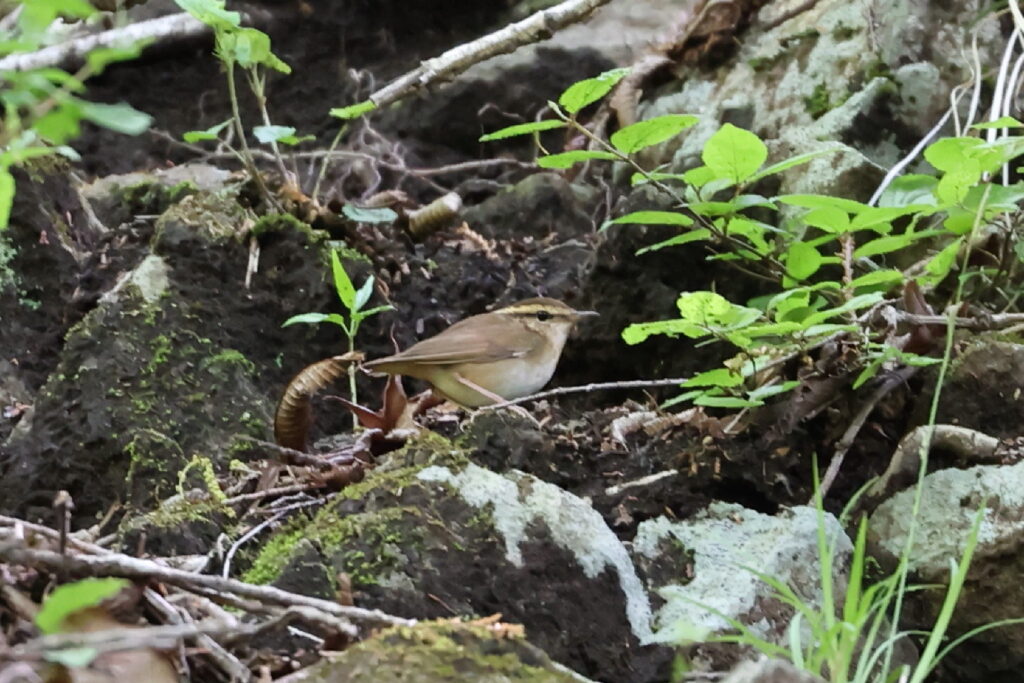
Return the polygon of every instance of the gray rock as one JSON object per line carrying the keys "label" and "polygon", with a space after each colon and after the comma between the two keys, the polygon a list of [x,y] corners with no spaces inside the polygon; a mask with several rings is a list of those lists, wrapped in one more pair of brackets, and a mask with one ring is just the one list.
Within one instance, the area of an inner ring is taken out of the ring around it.
{"label": "gray rock", "polygon": [[[656,586],[665,603],[655,612],[656,631],[653,638],[655,642],[675,643],[689,639],[700,633],[722,633],[732,629],[725,617],[743,622],[761,637],[777,642],[784,638],[793,611],[774,597],[773,590],[753,573],[758,571],[790,585],[807,604],[818,605],[821,599],[817,542],[818,515],[813,507],[796,507],[774,517],[746,509],[736,504],[714,503],[704,513],[692,519],[679,522],[661,518],[641,523],[634,541],[634,552],[640,565],[645,567],[666,553],[673,554],[688,570],[676,573],[675,580],[658,582]],[[843,595],[846,565],[853,546],[835,518],[827,513],[824,518],[830,544],[835,543],[833,566],[834,594]]]}
{"label": "gray rock", "polygon": [[825,683],[823,678],[798,669],[788,662],[776,659],[763,659],[755,662],[743,662],[738,665],[723,679],[721,683]]}
{"label": "gray rock", "polygon": [[[924,479],[909,563],[914,583],[948,584],[951,562],[962,559],[971,528],[980,507],[986,506],[971,566],[950,627],[952,637],[995,620],[1020,618],[1022,601],[1020,577],[1024,570],[1024,462],[1009,466],[978,466],[963,470],[947,469],[929,475]],[[998,682],[1019,680],[1020,667],[1024,664],[1024,626],[1012,625],[984,631],[962,644],[944,660],[961,682]],[[900,492],[880,505],[870,519],[870,541],[880,562],[893,567],[906,545],[913,518],[914,489]],[[904,627],[931,628],[947,592],[941,589],[909,593]]]}

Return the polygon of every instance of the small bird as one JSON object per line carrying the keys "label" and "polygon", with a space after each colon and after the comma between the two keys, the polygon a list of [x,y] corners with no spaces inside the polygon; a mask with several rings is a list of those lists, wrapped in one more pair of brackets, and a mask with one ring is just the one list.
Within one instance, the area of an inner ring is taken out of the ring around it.
{"label": "small bird", "polygon": [[599,315],[592,311],[578,311],[558,300],[547,298],[532,298],[494,311],[469,317],[397,354],[365,363],[364,368],[389,374],[410,376],[429,382],[437,393],[465,407],[476,408],[526,396],[540,390],[552,377],[570,331],[581,318]]}

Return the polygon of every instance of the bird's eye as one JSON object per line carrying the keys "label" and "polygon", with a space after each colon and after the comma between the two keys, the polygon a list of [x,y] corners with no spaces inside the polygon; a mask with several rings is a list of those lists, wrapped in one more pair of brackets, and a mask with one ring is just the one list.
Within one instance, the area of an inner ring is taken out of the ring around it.
{"label": "bird's eye", "polygon": [[536,319],[540,321],[545,321],[549,320],[553,317],[551,313],[545,310],[540,310],[535,313]]}

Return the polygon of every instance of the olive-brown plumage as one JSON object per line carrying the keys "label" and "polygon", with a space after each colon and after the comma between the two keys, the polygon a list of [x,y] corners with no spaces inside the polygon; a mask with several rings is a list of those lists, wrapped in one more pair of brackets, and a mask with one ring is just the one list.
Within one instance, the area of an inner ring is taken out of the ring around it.
{"label": "olive-brown plumage", "polygon": [[478,407],[531,394],[543,387],[551,379],[571,329],[583,316],[598,315],[591,311],[578,311],[555,299],[533,298],[490,312],[466,318],[433,337],[421,341],[400,353],[366,363],[365,368],[390,374],[406,375],[427,381],[443,396],[466,407]]}

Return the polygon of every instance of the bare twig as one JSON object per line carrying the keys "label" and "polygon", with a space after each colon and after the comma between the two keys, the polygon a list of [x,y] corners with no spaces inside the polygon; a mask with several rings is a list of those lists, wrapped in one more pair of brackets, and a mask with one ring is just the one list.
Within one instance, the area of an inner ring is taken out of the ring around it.
{"label": "bare twig", "polygon": [[225,557],[222,570],[222,577],[227,579],[230,574],[230,568],[231,562],[235,554],[240,547],[268,527],[276,522],[284,516],[287,511],[280,511],[271,517],[256,525],[251,529],[235,541],[229,549]]}
{"label": "bare twig", "polygon": [[802,13],[812,10],[819,0],[805,0],[803,3],[784,12],[777,17],[763,24],[763,30],[767,32],[777,27]]}
{"label": "bare twig", "polygon": [[246,494],[242,494],[228,498],[223,501],[222,505],[228,506],[260,500],[264,498],[279,496],[283,496],[296,493],[302,493],[323,488],[325,484],[319,483],[309,483],[305,484],[296,484],[267,489]]}
{"label": "bare twig", "polygon": [[[852,446],[863,425],[878,403],[894,389],[905,382],[918,371],[918,367],[903,367],[885,380],[879,388],[864,402],[852,420],[849,426],[838,443],[832,458],[819,486],[819,492],[822,499],[826,496],[838,473],[846,454]],[[813,498],[810,504],[814,504]]]}
{"label": "bare twig", "polygon": [[203,636],[232,640],[251,637],[269,629],[301,618],[302,610],[297,608],[284,610],[268,620],[251,624],[213,619],[192,623],[183,623],[155,626],[115,628],[89,632],[48,634],[11,648],[4,656],[14,659],[35,659],[49,652],[60,650],[86,648],[109,652],[148,648],[165,649],[173,646],[178,640],[196,638]]}
{"label": "bare twig", "polygon": [[481,407],[479,411],[493,410],[516,405],[531,401],[545,399],[550,397],[575,393],[587,393],[595,391],[638,388],[650,388],[666,386],[678,386],[690,378],[672,378],[657,380],[634,380],[598,383],[557,388],[487,406]]}
{"label": "bare twig", "polygon": [[[229,680],[235,682],[249,681],[253,677],[246,666],[207,633],[197,634],[197,644],[206,651],[208,655],[220,669],[226,673]],[[183,611],[171,604],[153,588],[147,587],[144,591],[143,596],[146,601],[165,623],[172,624],[192,623],[191,617],[183,615]],[[226,623],[231,623],[232,615],[228,615],[222,620]]]}
{"label": "bare twig", "polygon": [[108,30],[97,34],[76,38],[64,43],[47,47],[31,53],[12,54],[0,60],[0,71],[22,71],[54,66],[70,62],[82,62],[88,53],[98,48],[114,47],[146,41],[177,39],[201,35],[209,32],[210,28],[187,13],[179,13]]}
{"label": "bare twig", "polygon": [[635,480],[634,480],[606,488],[604,492],[606,496],[614,496],[628,489],[636,487],[647,486],[678,474],[678,470],[672,469],[652,474]]}
{"label": "bare twig", "polygon": [[[976,330],[996,330],[1024,323],[1024,313],[1007,313],[1003,314],[984,315],[977,317],[956,317],[952,319],[953,327]],[[949,319],[946,315],[925,315],[908,313],[894,309],[894,319],[919,325],[946,325]]]}
{"label": "bare twig", "polygon": [[423,62],[420,66],[373,93],[368,98],[377,108],[381,108],[436,82],[451,79],[459,75],[475,64],[495,56],[511,52],[521,46],[545,40],[562,28],[585,19],[610,0],[567,0],[555,6],[539,11],[520,21],[509,25],[500,30],[449,50],[437,57]]}

